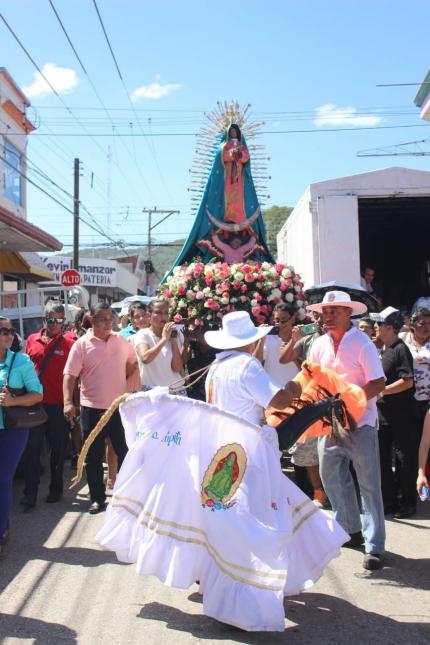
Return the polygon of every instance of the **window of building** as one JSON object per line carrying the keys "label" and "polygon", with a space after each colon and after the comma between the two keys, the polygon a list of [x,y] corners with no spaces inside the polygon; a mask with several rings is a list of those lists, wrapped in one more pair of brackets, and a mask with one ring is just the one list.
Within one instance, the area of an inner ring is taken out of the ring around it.
{"label": "window of building", "polygon": [[16,204],[22,205],[22,184],[21,180],[22,164],[22,156],[18,150],[10,143],[5,141],[3,145],[3,170],[2,174],[3,178],[3,192],[4,196]]}

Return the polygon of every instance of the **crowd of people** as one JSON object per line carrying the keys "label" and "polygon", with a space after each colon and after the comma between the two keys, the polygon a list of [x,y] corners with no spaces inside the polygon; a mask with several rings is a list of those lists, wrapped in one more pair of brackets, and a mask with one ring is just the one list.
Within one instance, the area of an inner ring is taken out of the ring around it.
{"label": "crowd of people", "polygon": [[[307,306],[312,323],[297,325],[293,306],[279,303],[273,311],[273,330],[257,337],[250,350],[260,367],[253,363],[250,373],[241,372],[242,355],[235,369],[242,388],[256,405],[241,408],[238,394],[234,412],[257,423],[262,409],[275,403],[282,408],[291,382],[306,361],[330,368],[346,381],[364,388],[368,404],[356,431],[339,443],[329,435],[297,443],[284,459],[292,459],[296,483],[323,509],[331,508],[334,516],[350,537],[345,546],[364,550],[364,568],[373,570],[382,567],[385,544],[384,516],[407,518],[416,512],[418,493],[427,493],[430,485],[428,458],[430,443],[430,309],[418,308],[409,320],[391,306],[376,314],[366,315],[366,305],[353,301],[345,291],[327,291],[321,303]],[[66,331],[64,304],[52,300],[45,305],[43,329],[27,338],[24,351],[15,353],[11,349],[15,336],[10,319],[0,317],[0,554],[9,537],[13,479],[18,463],[25,483],[20,504],[24,511],[31,511],[37,505],[43,447],[46,439],[49,450],[50,483],[46,503],[57,503],[62,499],[65,482],[64,463],[68,456],[74,469],[81,446],[113,401],[125,393],[162,386],[174,394],[191,397],[229,408],[232,401],[218,401],[202,377],[187,387],[187,377],[211,365],[218,355],[201,328],[192,332],[169,321],[169,301],[156,297],[148,305],[132,301],[125,317],[119,319],[109,304],[101,302],[76,317],[73,328]],[[109,463],[108,481],[111,487],[128,450],[119,413],[117,409],[89,449],[85,464],[90,499],[89,514],[101,513],[106,508],[106,485],[103,462]],[[5,429],[3,411],[10,406],[31,406],[42,401],[46,412],[46,422],[34,428]],[[11,388],[25,388],[25,392],[13,397]],[[231,400],[232,391],[223,390]]]}

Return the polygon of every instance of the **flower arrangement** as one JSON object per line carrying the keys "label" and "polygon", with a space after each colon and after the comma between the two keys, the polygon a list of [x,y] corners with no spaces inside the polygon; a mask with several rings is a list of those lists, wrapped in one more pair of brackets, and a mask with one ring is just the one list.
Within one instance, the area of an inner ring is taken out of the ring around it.
{"label": "flower arrangement", "polygon": [[247,310],[258,325],[269,321],[274,306],[283,302],[292,304],[296,311],[297,320],[302,321],[305,317],[305,300],[302,280],[292,267],[283,264],[259,263],[239,263],[230,265],[222,262],[204,264],[198,260],[187,265],[175,267],[172,274],[162,288],[162,296],[170,300],[170,317],[177,323],[184,323],[191,329],[217,327],[224,314],[236,310]]}

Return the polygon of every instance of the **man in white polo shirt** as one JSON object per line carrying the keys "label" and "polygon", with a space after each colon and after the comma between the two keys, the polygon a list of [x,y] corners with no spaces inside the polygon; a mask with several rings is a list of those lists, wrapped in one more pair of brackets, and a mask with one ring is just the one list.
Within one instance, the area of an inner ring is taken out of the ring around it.
{"label": "man in white polo shirt", "polygon": [[[319,445],[320,472],[324,488],[330,500],[336,519],[352,538],[346,546],[360,547],[364,540],[365,549],[364,568],[374,570],[382,567],[382,557],[385,547],[384,509],[382,500],[377,423],[376,397],[384,389],[385,377],[376,349],[369,337],[353,327],[350,316],[363,314],[368,310],[363,303],[352,301],[347,293],[340,291],[329,291],[324,296],[322,303],[308,306],[308,310],[322,313],[323,323],[327,332],[313,343],[309,357],[310,361],[332,369],[346,381],[361,386],[367,395],[368,403],[355,432],[338,444],[329,436],[320,437]],[[363,510],[363,525],[361,524],[360,515],[354,484],[349,467],[351,460],[356,472],[361,494]]]}

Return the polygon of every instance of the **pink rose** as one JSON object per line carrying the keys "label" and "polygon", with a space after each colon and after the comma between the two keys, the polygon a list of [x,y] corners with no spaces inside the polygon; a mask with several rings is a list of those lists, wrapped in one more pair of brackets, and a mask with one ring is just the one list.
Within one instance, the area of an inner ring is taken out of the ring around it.
{"label": "pink rose", "polygon": [[211,275],[209,275],[205,277],[205,282],[207,286],[211,286],[213,282],[213,279]]}
{"label": "pink rose", "polygon": [[247,296],[242,295],[241,297],[240,295],[240,301],[243,303],[248,302],[248,300],[249,300]]}
{"label": "pink rose", "polygon": [[254,316],[258,316],[260,314],[261,310],[260,306],[258,305],[251,307],[251,311]]}
{"label": "pink rose", "polygon": [[246,273],[245,276],[245,281],[248,282],[253,282],[255,278],[253,277],[255,276],[250,273]]}
{"label": "pink rose", "polygon": [[257,317],[257,323],[259,324],[263,324],[267,321],[266,320],[265,316],[259,315]]}
{"label": "pink rose", "polygon": [[248,265],[244,265],[242,268],[243,273],[247,274],[251,272],[252,271],[252,267]]}
{"label": "pink rose", "polygon": [[262,300],[262,296],[258,293],[257,292],[254,296],[254,297],[257,302],[261,302]]}
{"label": "pink rose", "polygon": [[171,290],[170,289],[166,289],[163,293],[164,297],[169,298],[173,297],[171,296],[173,295]]}
{"label": "pink rose", "polygon": [[182,322],[183,318],[180,314],[176,314],[173,318],[174,322],[176,323],[180,323]]}
{"label": "pink rose", "polygon": [[282,264],[278,263],[276,265],[275,263],[275,268],[278,273],[279,273],[286,267]]}
{"label": "pink rose", "polygon": [[204,293],[201,291],[197,291],[196,294],[196,299],[200,300],[204,299]]}
{"label": "pink rose", "polygon": [[185,295],[186,291],[186,289],[185,288],[181,286],[182,287],[178,287],[177,292],[178,295],[180,296]]}
{"label": "pink rose", "polygon": [[236,281],[232,283],[232,287],[237,290],[238,289],[240,289],[240,283]]}
{"label": "pink rose", "polygon": [[241,291],[244,292],[245,292],[249,289],[248,288],[246,285],[242,285],[241,287]]}

